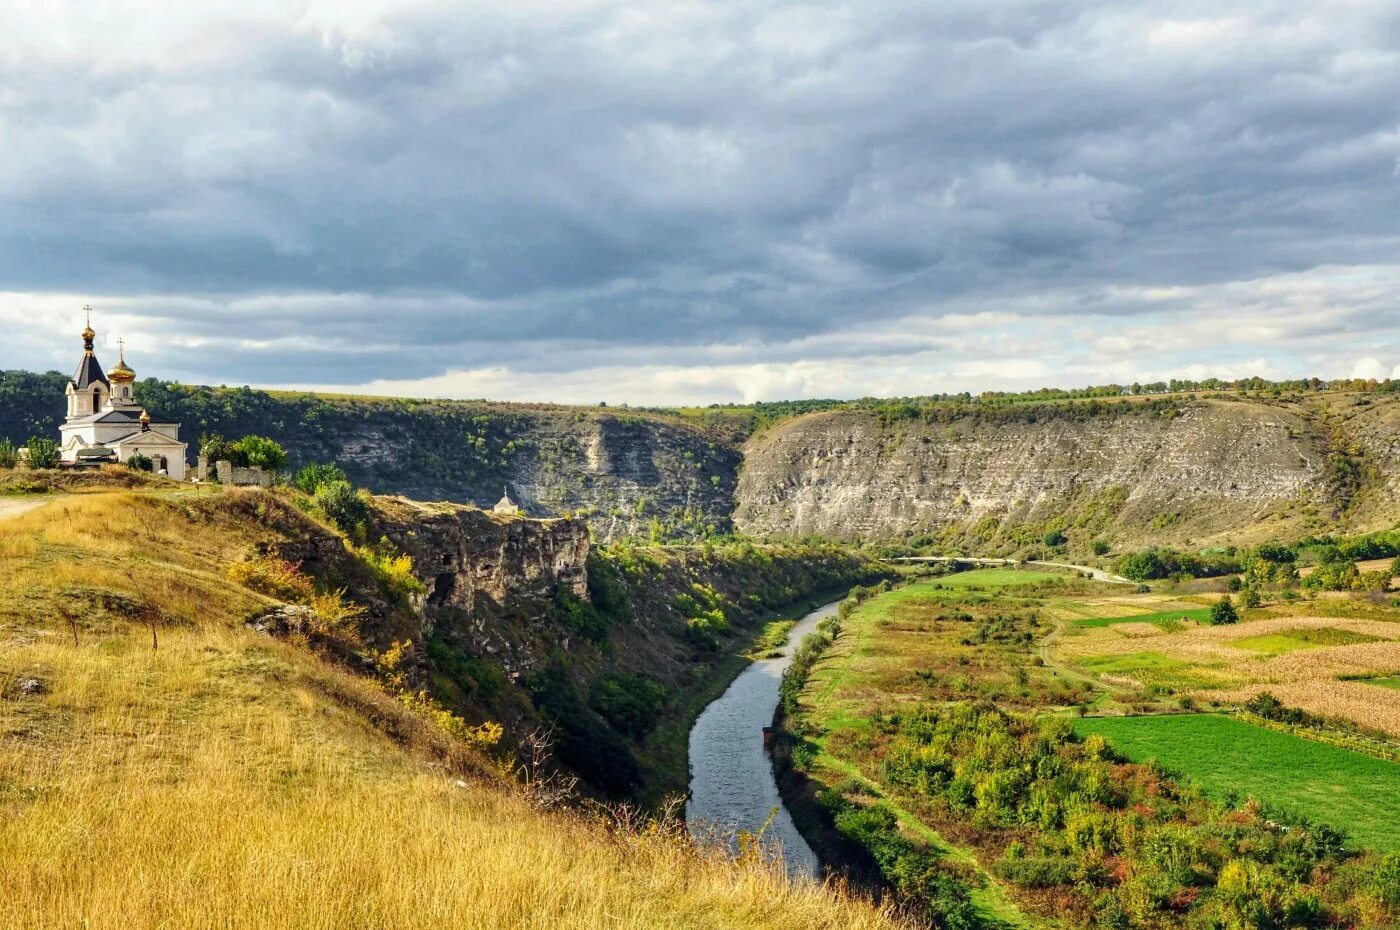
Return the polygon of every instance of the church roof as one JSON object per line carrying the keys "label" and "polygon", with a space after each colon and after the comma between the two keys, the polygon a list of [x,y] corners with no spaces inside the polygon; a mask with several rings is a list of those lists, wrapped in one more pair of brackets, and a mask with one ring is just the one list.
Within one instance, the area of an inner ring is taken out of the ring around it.
{"label": "church roof", "polygon": [[185,447],[187,444],[181,442],[177,439],[155,429],[142,431],[138,430],[113,440],[108,440],[108,445],[115,446],[134,441],[164,440],[161,444]]}
{"label": "church roof", "polygon": [[[68,420],[65,425],[114,424],[140,424],[143,409],[139,407],[125,408],[118,407],[106,410],[102,412]],[[179,426],[180,424],[168,421],[158,421],[152,420],[152,426]]]}
{"label": "church roof", "polygon": [[100,384],[110,389],[110,384],[100,364],[93,353],[88,351],[83,356],[73,380],[74,387],[78,390],[85,390],[90,388],[95,384]]}

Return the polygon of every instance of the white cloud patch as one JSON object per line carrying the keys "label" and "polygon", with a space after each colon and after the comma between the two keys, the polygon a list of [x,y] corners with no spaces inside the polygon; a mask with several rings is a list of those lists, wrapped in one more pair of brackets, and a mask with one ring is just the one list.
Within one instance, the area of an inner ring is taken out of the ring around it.
{"label": "white cloud patch", "polygon": [[124,334],[145,371],[194,381],[329,385],[410,393],[648,402],[912,393],[1213,374],[1384,376],[1400,359],[1400,186],[1400,9],[1391,4],[1253,0],[1221,9],[1194,1],[1050,0],[711,4],[589,0],[495,4],[225,0],[181,6],[63,1],[8,10],[0,47],[0,317],[12,336],[0,345],[0,367],[70,367],[77,308],[91,299],[105,340]]}

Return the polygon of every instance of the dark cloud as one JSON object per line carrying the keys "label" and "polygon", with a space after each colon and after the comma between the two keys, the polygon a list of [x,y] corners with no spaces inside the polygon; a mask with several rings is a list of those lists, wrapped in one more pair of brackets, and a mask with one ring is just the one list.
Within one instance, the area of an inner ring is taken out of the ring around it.
{"label": "dark cloud", "polygon": [[[112,22],[74,9],[16,24],[0,41],[0,286],[15,295],[90,294],[116,305],[129,325],[219,348],[215,379],[330,384],[427,378],[474,367],[574,370],[618,360],[817,359],[841,354],[810,339],[1008,306],[1029,317],[1135,319],[1189,312],[1202,291],[1320,269],[1392,265],[1400,237],[1400,11],[1387,4],[1331,6],[1302,0],[1114,2],[955,0],[947,3],[549,4],[281,9],[243,4]],[[1143,293],[1172,287],[1189,296],[1169,300]],[[152,342],[163,366],[178,354]]]}

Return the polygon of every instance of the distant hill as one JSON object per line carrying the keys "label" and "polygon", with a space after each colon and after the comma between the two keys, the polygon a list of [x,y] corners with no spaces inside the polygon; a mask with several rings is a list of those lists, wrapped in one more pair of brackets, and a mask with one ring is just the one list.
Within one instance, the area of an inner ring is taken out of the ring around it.
{"label": "distant hill", "polygon": [[[505,488],[534,515],[582,514],[600,537],[690,538],[735,530],[762,536],[818,535],[855,541],[927,545],[990,554],[1024,551],[1063,536],[1070,552],[1083,555],[1096,543],[1119,549],[1150,544],[1207,546],[1344,529],[1354,531],[1393,526],[1400,515],[1400,397],[1389,384],[1347,383],[1341,391],[1316,380],[1188,393],[1160,393],[1159,389],[1201,387],[1192,383],[1027,394],[765,404],[660,410],[334,396],[178,385],[147,379],[138,386],[140,399],[160,416],[181,421],[192,446],[205,434],[272,436],[288,448],[294,464],[336,460],[355,482],[381,493],[491,505]],[[63,375],[0,372],[0,434],[19,442],[34,434],[53,434],[62,413]]]}

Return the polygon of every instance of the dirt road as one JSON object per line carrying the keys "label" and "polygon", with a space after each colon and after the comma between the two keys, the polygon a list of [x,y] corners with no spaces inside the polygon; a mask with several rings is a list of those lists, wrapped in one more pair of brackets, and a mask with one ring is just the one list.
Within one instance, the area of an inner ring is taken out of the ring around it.
{"label": "dirt road", "polygon": [[18,516],[43,506],[50,502],[48,498],[40,499],[16,498],[8,498],[0,497],[0,520]]}

